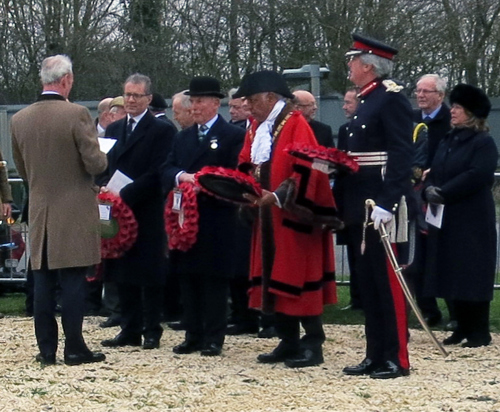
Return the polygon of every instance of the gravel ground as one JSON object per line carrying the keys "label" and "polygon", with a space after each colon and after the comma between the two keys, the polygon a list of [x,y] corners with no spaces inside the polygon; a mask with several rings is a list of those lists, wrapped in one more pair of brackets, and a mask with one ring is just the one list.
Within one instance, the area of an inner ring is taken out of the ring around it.
{"label": "gravel ground", "polygon": [[[256,363],[256,355],[272,350],[277,343],[276,339],[266,340],[247,335],[227,338],[222,356],[213,358],[202,357],[197,353],[182,356],[173,354],[171,348],[183,340],[183,333],[165,329],[160,349],[147,351],[137,348],[104,349],[107,359],[104,363],[69,367],[62,364],[62,349],[56,366],[42,367],[33,359],[37,351],[31,318],[7,317],[0,320],[0,411],[94,411],[98,412],[159,411],[315,411],[447,411],[500,411],[500,338],[497,334],[489,347],[476,349],[452,348],[446,360],[439,354],[422,330],[411,330],[410,352],[412,367],[411,376],[387,381],[374,380],[367,377],[344,377],[341,372],[344,366],[357,363],[364,358],[364,335],[362,326],[325,325],[328,339],[324,347],[325,362],[322,366],[293,370],[282,365],[265,365]],[[119,328],[102,329],[97,326],[102,318],[86,318],[84,329],[88,346],[99,351],[101,339],[113,337]],[[437,331],[437,338],[442,340],[446,334]]]}

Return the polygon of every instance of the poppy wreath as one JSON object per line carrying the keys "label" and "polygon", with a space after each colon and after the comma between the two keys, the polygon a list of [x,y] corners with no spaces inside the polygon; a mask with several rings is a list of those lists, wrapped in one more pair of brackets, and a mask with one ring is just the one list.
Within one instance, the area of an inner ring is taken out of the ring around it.
{"label": "poppy wreath", "polygon": [[172,209],[174,196],[174,191],[170,192],[167,199],[164,216],[168,238],[168,245],[171,250],[177,249],[185,252],[191,248],[196,243],[199,226],[198,225],[199,217],[197,201],[197,196],[194,185],[188,182],[184,182],[179,185],[178,189],[182,192],[181,210],[177,212]]}
{"label": "poppy wreath", "polygon": [[101,226],[101,250],[102,258],[111,259],[119,258],[134,245],[138,234],[138,224],[132,211],[119,196],[108,192],[98,194],[98,201],[103,204],[111,204],[111,215],[110,226]]}
{"label": "poppy wreath", "polygon": [[356,173],[359,169],[359,164],[355,161],[353,157],[342,151],[335,148],[327,148],[323,146],[316,146],[293,143],[286,146],[285,151],[286,152],[291,155],[307,161],[314,161],[314,159],[322,160],[331,164],[335,168],[337,173]]}
{"label": "poppy wreath", "polygon": [[[204,166],[195,176],[195,184],[204,192],[216,198],[233,203],[240,204],[247,204],[251,202],[243,197],[243,193],[248,193],[258,197],[262,197],[262,189],[253,176],[238,170],[214,166]],[[204,177],[212,176],[234,183],[235,194],[233,192],[233,198],[225,197],[205,188],[202,181]],[[240,188],[242,192],[238,192]]]}

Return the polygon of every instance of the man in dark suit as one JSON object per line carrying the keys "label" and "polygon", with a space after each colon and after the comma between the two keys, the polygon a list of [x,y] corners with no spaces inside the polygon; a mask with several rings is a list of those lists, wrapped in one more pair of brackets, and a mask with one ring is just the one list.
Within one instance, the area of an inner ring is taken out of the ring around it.
{"label": "man in dark suit", "polygon": [[[348,305],[341,310],[346,310],[350,309],[355,310],[362,308],[359,287],[359,277],[357,273],[357,265],[355,259],[357,254],[355,250],[356,245],[349,241],[350,236],[348,235],[349,227],[336,232],[337,244],[346,246],[350,275],[349,283],[350,293],[350,301]],[[346,151],[348,147],[348,130],[349,122],[353,117],[359,102],[357,95],[360,91],[355,86],[345,91],[343,109],[346,117],[349,121],[339,127],[337,145],[338,149]],[[342,213],[341,208],[343,203],[341,198],[342,194],[341,186],[343,181],[336,181],[334,187],[334,192],[335,198],[339,206],[340,213]]]}
{"label": "man in dark suit", "polygon": [[96,196],[98,188],[93,184],[94,176],[104,170],[107,164],[106,157],[99,149],[96,129],[89,112],[85,107],[67,101],[73,82],[72,62],[66,55],[55,55],[43,60],[40,75],[43,86],[43,92],[38,101],[13,116],[11,125],[13,157],[19,174],[28,184],[30,196],[29,208],[30,238],[30,258],[34,279],[34,314],[35,332],[40,352],[35,359],[43,364],[55,364],[58,344],[58,328],[55,316],[55,290],[58,283],[61,289],[61,317],[65,338],[64,361],[68,366],[103,361],[105,357],[103,353],[92,352],[87,348],[82,333],[86,276],[100,261],[100,243]]}
{"label": "man in dark suit", "polygon": [[160,183],[159,168],[170,151],[173,138],[176,132],[174,127],[165,122],[156,119],[148,110],[148,106],[151,101],[151,82],[148,77],[140,74],[133,74],[124,83],[125,118],[111,124],[106,131],[106,135],[117,138],[117,142],[108,154],[109,165],[107,171],[97,179],[103,187],[117,170],[134,180],[121,189],[119,195],[131,209],[138,223],[138,235],[134,246],[119,259],[106,259],[104,263],[105,276],[117,282],[121,313],[121,331],[115,338],[102,341],[103,346],[113,347],[129,345],[141,346],[141,335],[144,336],[143,349],[158,348],[163,329],[160,324],[162,300],[162,287],[165,282],[165,261],[164,198]]}
{"label": "man in dark suit", "polygon": [[[451,129],[451,120],[450,109],[444,102],[447,83],[445,79],[436,74],[426,74],[418,79],[415,93],[418,107],[413,113],[413,120],[415,124],[425,123],[427,132],[427,145],[421,147],[425,150],[421,155],[425,163],[424,169],[430,168],[439,143]],[[435,297],[423,296],[424,273],[426,264],[427,236],[427,227],[420,227],[416,237],[415,254],[413,262],[406,272],[412,281],[417,302],[428,325],[435,326],[441,322],[442,314]],[[450,321],[446,328],[452,330],[455,326],[453,302],[447,300],[446,302],[450,316]],[[421,196],[420,192],[415,196]]]}
{"label": "man in dark suit", "polygon": [[[221,354],[227,323],[227,306],[229,282],[234,273],[235,260],[232,251],[234,246],[236,210],[235,206],[199,192],[197,198],[199,216],[197,241],[188,251],[172,250],[170,256],[172,268],[180,278],[181,290],[184,313],[183,321],[186,331],[184,342],[174,347],[173,352],[179,354],[186,354],[201,350],[202,356],[215,356]],[[218,166],[235,169],[238,159],[238,154],[242,146],[245,133],[244,129],[228,124],[218,113],[220,101],[224,96],[220,91],[220,84],[216,79],[209,77],[196,77],[191,80],[188,95],[190,95],[192,113],[195,124],[177,134],[172,150],[163,168],[163,179],[167,193],[183,182],[194,184],[194,174],[205,166]]]}
{"label": "man in dark suit", "polygon": [[158,119],[163,121],[169,124],[174,127],[175,127],[174,123],[167,117],[165,111],[168,107],[166,102],[164,98],[158,92],[153,93],[151,102],[149,106],[149,109],[154,116]]}
{"label": "man in dark suit", "polygon": [[316,102],[315,98],[310,92],[303,90],[299,90],[294,92],[293,93],[295,106],[297,110],[301,112],[309,124],[319,144],[326,147],[334,147],[334,141],[331,127],[324,123],[315,120],[314,118],[318,108]]}
{"label": "man in dark suit", "polygon": [[229,100],[228,104],[229,112],[231,119],[229,123],[241,127],[246,130],[249,123],[250,114],[243,98],[234,98],[233,95],[237,92],[237,88],[233,88],[228,91]]}

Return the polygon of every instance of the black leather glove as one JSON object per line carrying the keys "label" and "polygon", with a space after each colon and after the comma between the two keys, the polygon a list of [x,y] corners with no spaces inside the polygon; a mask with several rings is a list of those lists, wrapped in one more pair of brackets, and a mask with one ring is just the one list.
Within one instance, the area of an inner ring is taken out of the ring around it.
{"label": "black leather glove", "polygon": [[441,189],[437,187],[434,186],[430,186],[426,188],[425,193],[426,198],[428,202],[429,203],[438,204],[442,204],[444,203],[444,199],[442,195],[441,194]]}

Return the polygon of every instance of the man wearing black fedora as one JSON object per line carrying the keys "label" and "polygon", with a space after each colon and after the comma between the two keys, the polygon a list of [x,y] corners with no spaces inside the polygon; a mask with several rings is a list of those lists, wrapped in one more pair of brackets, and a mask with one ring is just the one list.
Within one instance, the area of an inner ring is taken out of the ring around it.
{"label": "man wearing black fedora", "polygon": [[[171,268],[180,279],[183,308],[183,323],[186,329],[185,341],[173,348],[175,354],[187,354],[200,351],[202,356],[216,356],[221,354],[227,323],[227,304],[230,278],[234,275],[236,263],[232,252],[235,240],[236,206],[199,192],[196,196],[199,217],[197,222],[198,230],[196,243],[187,251],[175,250],[170,251]],[[205,166],[216,166],[235,169],[245,133],[244,129],[227,123],[218,113],[220,101],[224,96],[220,90],[220,84],[215,78],[203,76],[193,78],[186,94],[190,96],[192,113],[195,124],[179,132],[176,136],[172,150],[163,168],[163,183],[167,193],[175,189],[174,195],[179,197],[181,205],[186,192],[179,192],[176,187],[183,183],[194,184],[194,174]]]}
{"label": "man wearing black fedora", "polygon": [[149,110],[157,119],[165,122],[176,128],[174,124],[166,115],[165,111],[168,107],[166,102],[162,95],[155,91],[152,95],[152,99],[149,105]]}

